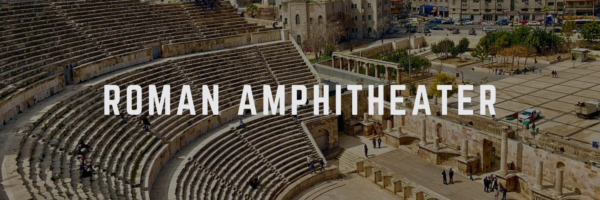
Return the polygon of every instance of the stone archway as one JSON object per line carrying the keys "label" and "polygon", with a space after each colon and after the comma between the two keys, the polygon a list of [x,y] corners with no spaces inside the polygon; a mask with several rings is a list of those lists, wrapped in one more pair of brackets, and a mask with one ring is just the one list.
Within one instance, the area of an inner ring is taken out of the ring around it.
{"label": "stone archway", "polygon": [[330,135],[329,131],[326,130],[328,129],[321,129],[312,135],[316,143],[318,148],[322,151],[325,151],[329,149],[329,139]]}

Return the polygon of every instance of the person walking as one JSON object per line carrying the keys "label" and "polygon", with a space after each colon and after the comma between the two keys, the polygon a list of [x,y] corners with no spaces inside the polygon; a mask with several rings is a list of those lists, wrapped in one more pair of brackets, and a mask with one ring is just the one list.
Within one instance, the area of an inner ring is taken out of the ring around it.
{"label": "person walking", "polygon": [[309,166],[312,160],[310,155],[307,155],[307,163]]}
{"label": "person walking", "polygon": [[444,169],[442,173],[443,177],[443,184],[447,185],[446,173]]}
{"label": "person walking", "polygon": [[469,165],[467,172],[468,170],[470,180],[473,181],[474,180],[472,176],[472,169]]}
{"label": "person walking", "polygon": [[240,128],[245,128],[245,125],[243,121],[242,120],[241,118],[239,121],[239,124]]}
{"label": "person walking", "polygon": [[506,200],[507,189],[502,187],[502,200]]}
{"label": "person walking", "polygon": [[488,193],[489,185],[489,181],[488,177],[485,177],[483,181],[484,185],[484,192]]}
{"label": "person walking", "polygon": [[375,149],[377,147],[377,143],[376,138],[372,138],[373,148]]}
{"label": "person walking", "polygon": [[492,186],[492,190],[497,191],[498,191],[498,186],[497,177],[493,177]]}
{"label": "person walking", "polygon": [[453,184],[453,180],[454,172],[452,169],[453,168],[450,168],[449,173],[449,180],[450,184]]}
{"label": "person walking", "polygon": [[149,127],[151,124],[148,119],[147,116],[143,116],[145,117],[142,117],[141,122],[143,123],[143,127],[146,132],[150,131],[149,130]]}
{"label": "person walking", "polygon": [[311,174],[314,174],[312,173],[316,174],[314,163],[312,160],[310,163],[310,166]]}
{"label": "person walking", "polygon": [[557,71],[555,71],[554,76],[555,74],[555,78],[558,78]]}
{"label": "person walking", "polygon": [[380,136],[377,141],[378,143],[379,148],[381,148],[381,144],[382,140]]}
{"label": "person walking", "polygon": [[494,195],[495,196],[495,200],[498,200],[499,194],[499,190],[495,190]]}
{"label": "person walking", "polygon": [[366,144],[364,144],[364,149],[365,157],[368,158],[368,148]]}
{"label": "person walking", "polygon": [[325,171],[324,165],[325,167],[324,159],[320,159],[321,170],[322,172]]}

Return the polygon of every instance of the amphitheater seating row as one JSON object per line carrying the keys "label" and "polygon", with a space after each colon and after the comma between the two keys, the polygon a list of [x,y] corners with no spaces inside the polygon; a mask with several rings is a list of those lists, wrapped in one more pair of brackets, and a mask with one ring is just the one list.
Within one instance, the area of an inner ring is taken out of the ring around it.
{"label": "amphitheater seating row", "polygon": [[14,92],[40,82],[50,76],[61,73],[75,62],[79,66],[114,56],[122,55],[166,44],[209,39],[256,31],[260,28],[255,24],[249,24],[242,18],[231,12],[231,5],[225,1],[213,11],[203,10],[195,6],[193,2],[162,4],[152,4],[148,1],[142,2],[138,0],[35,0],[37,1],[9,2],[0,8],[2,24],[0,30],[0,97],[10,97]]}
{"label": "amphitheater seating row", "polygon": [[[262,117],[246,123],[246,128],[239,130],[230,130],[215,137],[199,150],[194,156],[187,161],[183,170],[177,176],[176,199],[274,199],[287,186],[302,177],[310,173],[305,156],[309,155],[318,159],[318,154],[305,133],[297,122],[290,115]],[[255,190],[248,185],[249,179],[257,177],[261,180],[261,186]]]}
{"label": "amphitheater seating row", "polygon": [[[191,116],[187,111],[182,115],[170,115],[150,116],[151,132],[144,131],[138,117],[130,117],[126,123],[118,116],[105,116],[103,112],[103,84],[119,85],[122,89],[132,84],[143,86],[143,115],[148,114],[148,85],[157,85],[157,91],[161,94],[163,85],[171,85],[171,113],[176,113],[182,86],[188,85],[197,90],[203,85],[219,84],[220,111],[237,106],[244,84],[259,86],[253,88],[254,99],[262,99],[262,85],[267,84],[272,86],[274,91],[277,84],[260,51],[260,45],[201,54],[135,68],[117,75],[72,96],[50,109],[36,125],[22,143],[18,161],[19,172],[30,196],[35,199],[63,199],[67,198],[88,199],[142,199],[141,185],[143,174],[148,173],[152,155],[156,154],[163,144],[194,125],[199,123],[208,116],[201,115]],[[267,156],[266,159],[272,160],[270,169],[278,169],[279,173],[268,184],[271,192],[280,190],[285,184],[299,177],[301,170],[294,170],[294,163],[298,164],[298,160],[284,160]],[[292,144],[299,142],[306,142],[306,137],[294,127],[299,127],[289,118],[273,118],[283,123],[277,130],[283,140]],[[276,155],[272,146],[273,141],[269,138],[259,137],[266,134],[248,131],[239,136],[248,139],[247,144],[260,145],[256,152],[266,155]],[[91,146],[91,150],[85,157],[84,162],[93,165],[97,174],[92,177],[81,178],[79,169],[82,159],[73,153],[80,140]],[[196,111],[201,112],[202,100],[200,91],[193,91]],[[126,89],[120,92],[120,108],[124,111],[126,99]],[[273,194],[256,192],[252,198],[272,197]],[[304,154],[315,150],[299,148],[293,154]],[[292,42],[286,41],[280,45]],[[202,196],[208,194],[196,194]]]}

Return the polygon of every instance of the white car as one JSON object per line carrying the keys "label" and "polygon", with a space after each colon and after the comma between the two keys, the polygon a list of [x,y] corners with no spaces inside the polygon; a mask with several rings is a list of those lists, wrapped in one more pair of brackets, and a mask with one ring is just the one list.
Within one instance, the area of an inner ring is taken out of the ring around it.
{"label": "white car", "polygon": [[483,27],[483,31],[493,31],[496,30],[490,27]]}
{"label": "white car", "polygon": [[537,21],[530,21],[525,25],[530,26],[537,26],[541,25],[541,23]]}
{"label": "white car", "polygon": [[484,26],[492,26],[496,24],[490,21],[485,21],[487,22],[482,22],[481,25]]}
{"label": "white car", "polygon": [[467,25],[473,25],[473,22],[471,21],[465,21],[464,24]]}
{"label": "white car", "polygon": [[531,121],[535,121],[535,119],[539,117],[541,113],[542,112],[535,109],[531,108],[528,109],[526,109],[518,114],[518,121],[522,123],[524,122]]}

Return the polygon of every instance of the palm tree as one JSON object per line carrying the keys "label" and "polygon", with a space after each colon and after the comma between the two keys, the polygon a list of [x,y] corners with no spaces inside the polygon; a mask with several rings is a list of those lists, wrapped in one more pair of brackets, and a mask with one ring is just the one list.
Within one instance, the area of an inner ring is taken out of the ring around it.
{"label": "palm tree", "polygon": [[547,5],[543,7],[542,10],[545,14],[543,18],[544,18],[544,22],[543,20],[544,26],[545,31],[547,27],[547,25],[545,22],[545,18],[548,16],[548,12],[553,9],[549,6]]}

